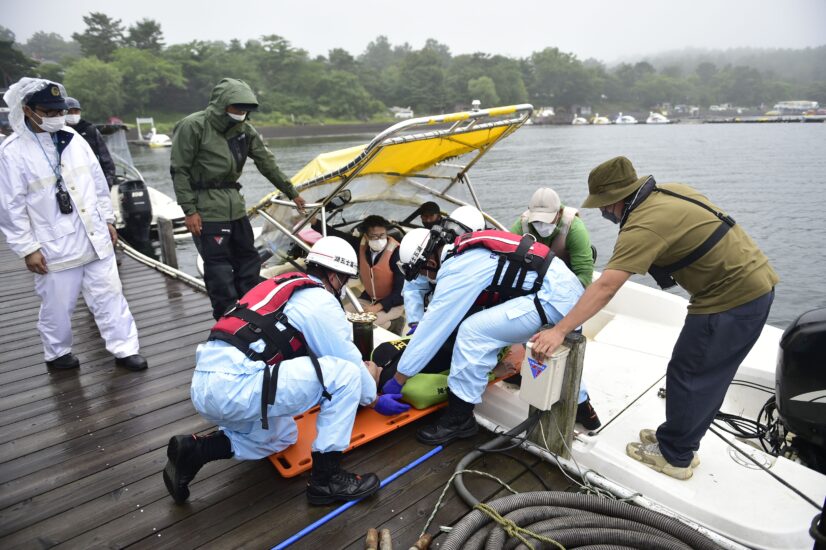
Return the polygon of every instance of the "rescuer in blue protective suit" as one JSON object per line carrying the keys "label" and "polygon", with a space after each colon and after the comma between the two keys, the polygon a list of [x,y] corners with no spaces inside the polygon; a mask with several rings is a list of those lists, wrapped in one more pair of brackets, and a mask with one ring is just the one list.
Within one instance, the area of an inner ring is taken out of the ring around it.
{"label": "rescuer in blue protective suit", "polygon": [[[342,452],[349,446],[354,419],[359,405],[373,405],[381,414],[396,414],[396,402],[389,397],[376,401],[378,370],[374,363],[363,363],[360,353],[352,341],[352,329],[337,299],[348,277],[357,276],[355,250],[338,237],[325,237],[314,244],[307,259],[309,281],[301,288],[293,291],[281,310],[291,328],[298,332],[307,348],[317,356],[321,374],[317,373],[310,356],[306,355],[280,361],[273,373],[277,380],[274,402],[266,408],[268,429],[262,423],[262,385],[266,363],[249,357],[231,342],[213,338],[198,347],[191,391],[193,405],[204,418],[219,425],[220,431],[204,436],[175,436],[170,440],[167,452],[169,460],[164,471],[164,480],[170,493],[177,502],[184,502],[189,496],[188,485],[203,464],[218,459],[254,460],[266,457],[295,443],[298,433],[293,416],[320,404],[316,425],[318,434],[312,445],[313,467],[306,494],[311,504],[325,504],[338,500],[352,500],[372,494],[379,489],[379,478],[372,473],[357,476],[339,468]],[[249,344],[250,349],[261,354],[265,348],[264,338]]]}
{"label": "rescuer in blue protective suit", "polygon": [[[481,293],[492,284],[499,260],[496,254],[485,248],[470,248],[455,256],[449,256],[442,262],[444,244],[438,244],[427,258],[427,267],[437,270],[435,293],[399,363],[396,376],[384,385],[385,393],[396,393],[406,380],[421,371],[442,344],[458,326],[458,333],[453,352],[448,380],[449,392],[447,413],[434,425],[423,428],[417,433],[417,440],[430,444],[445,444],[458,437],[471,437],[478,429],[472,412],[475,404],[480,402],[488,381],[488,374],[496,365],[498,351],[504,346],[526,342],[543,324],[532,294],[514,298],[464,318]],[[583,286],[561,260],[555,259],[550,263],[537,296],[548,323],[554,324],[567,314],[583,293]],[[425,230],[414,230],[405,235],[405,240],[421,241],[425,231],[429,240],[437,237]],[[522,289],[531,289],[536,277],[535,272],[529,271],[522,285]],[[410,249],[403,241],[400,250],[404,260],[415,262],[417,258],[404,253]],[[413,247],[427,254],[426,241]],[[583,387],[580,393],[580,401],[587,401],[587,393]]]}
{"label": "rescuer in blue protective suit", "polygon": [[[484,229],[485,225],[484,217],[480,211],[474,207],[465,205],[457,208],[447,218],[441,218],[437,203],[429,202],[422,206],[422,221],[425,227],[429,229],[437,224],[450,231],[456,236],[470,232]],[[406,280],[402,290],[406,318],[409,329],[408,336],[414,333],[424,313],[426,299],[434,291],[436,271],[425,267],[411,280]]]}

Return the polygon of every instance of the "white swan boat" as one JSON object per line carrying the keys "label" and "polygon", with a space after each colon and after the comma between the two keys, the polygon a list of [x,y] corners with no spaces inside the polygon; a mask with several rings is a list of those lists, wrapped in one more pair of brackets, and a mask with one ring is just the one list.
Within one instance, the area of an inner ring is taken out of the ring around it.
{"label": "white swan boat", "polygon": [[596,125],[607,125],[611,124],[611,122],[609,118],[604,116],[600,116],[599,113],[596,113],[591,120],[591,124]]}
{"label": "white swan boat", "polygon": [[672,121],[665,116],[659,113],[651,111],[648,116],[646,120],[646,124],[670,124]]}
{"label": "white swan boat", "polygon": [[579,115],[574,115],[571,125],[587,125],[588,121],[583,117]]}
{"label": "white swan boat", "polygon": [[620,112],[614,122],[614,124],[620,124],[624,125],[637,124],[638,122],[636,118],[630,115],[624,115]]}

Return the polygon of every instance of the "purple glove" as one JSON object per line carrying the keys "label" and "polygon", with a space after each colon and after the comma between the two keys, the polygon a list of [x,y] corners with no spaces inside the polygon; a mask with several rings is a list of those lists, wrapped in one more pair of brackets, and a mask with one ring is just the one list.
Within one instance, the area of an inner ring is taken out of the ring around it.
{"label": "purple glove", "polygon": [[410,405],[399,401],[402,397],[401,393],[385,393],[379,397],[373,408],[379,413],[386,416],[393,416],[407,411],[410,409]]}
{"label": "purple glove", "polygon": [[407,325],[409,326],[409,330],[406,334],[406,336],[410,336],[413,335],[417,328],[418,324],[418,322],[414,322]]}
{"label": "purple glove", "polygon": [[403,385],[397,382],[394,377],[385,383],[382,389],[381,388],[381,393],[386,394],[401,394],[402,388]]}

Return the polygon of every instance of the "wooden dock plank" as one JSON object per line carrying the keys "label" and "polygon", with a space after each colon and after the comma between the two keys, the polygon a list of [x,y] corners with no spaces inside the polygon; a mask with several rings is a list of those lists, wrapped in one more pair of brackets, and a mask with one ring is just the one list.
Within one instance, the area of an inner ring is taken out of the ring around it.
{"label": "wooden dock plank", "polygon": [[[168,496],[161,477],[167,440],[174,435],[214,429],[195,412],[188,397],[196,346],[204,341],[212,324],[210,302],[204,294],[125,257],[119,269],[125,293],[138,326],[142,352],[151,368],[137,374],[115,367],[81,298],[73,317],[74,351],[81,361],[81,368],[72,372],[49,372],[44,365],[37,325],[39,299],[33,292],[33,277],[4,244],[0,244],[0,312],[0,478],[0,548],[66,547],[207,548],[272,547],[334,508],[308,506],[304,493],[308,474],[283,480],[268,461],[240,462],[229,460],[207,464],[196,477],[189,502],[179,507]],[[367,527],[389,527],[400,546],[414,541],[460,457],[491,437],[485,431],[474,438],[458,442],[296,544],[295,548],[361,547]],[[430,418],[396,431],[345,456],[344,466],[356,472],[373,471],[385,477],[431,449],[414,441],[415,430]],[[493,455],[480,465],[520,487],[536,489],[537,483],[520,464]],[[467,511],[451,489],[436,523],[451,523]],[[468,478],[468,486],[478,495],[492,495],[501,491],[493,481]],[[549,466],[524,453],[519,455],[562,486],[567,483]]]}

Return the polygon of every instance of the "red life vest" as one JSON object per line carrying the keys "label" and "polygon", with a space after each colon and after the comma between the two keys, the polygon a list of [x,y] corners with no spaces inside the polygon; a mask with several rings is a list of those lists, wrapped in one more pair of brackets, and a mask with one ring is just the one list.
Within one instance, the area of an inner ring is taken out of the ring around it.
{"label": "red life vest", "polygon": [[[298,272],[291,272],[267,280],[257,285],[243,296],[234,307],[218,320],[211,330],[209,339],[226,341],[236,347],[251,359],[265,361],[269,366],[287,359],[307,355],[302,335],[290,325],[282,310],[294,291],[307,287],[323,287],[305,274]],[[249,349],[250,344],[262,338],[265,343],[265,349],[259,353]],[[286,328],[280,329],[276,326],[277,322]]]}
{"label": "red life vest", "polygon": [[[499,262],[491,283],[476,300],[476,306],[488,307],[499,304],[512,298],[536,293],[541,288],[545,274],[555,254],[545,245],[537,242],[533,236],[529,234],[520,236],[506,231],[496,230],[485,230],[464,234],[455,240],[452,255],[459,255],[470,248],[483,247],[491,251],[499,257]],[[527,273],[533,271],[537,274],[533,287],[524,290],[523,286]],[[540,317],[545,317],[540,307]]]}
{"label": "red life vest", "polygon": [[[290,325],[282,310],[294,292],[307,287],[324,287],[301,272],[290,272],[267,280],[257,285],[243,296],[212,328],[209,339],[224,341],[231,344],[253,360],[264,361],[261,401],[261,419],[263,428],[268,430],[268,406],[274,404],[277,390],[278,369],[282,361],[303,356],[309,356],[322,389],[322,396],[330,401],[331,397],[325,386],[318,359],[306,344],[302,334]],[[265,342],[265,349],[260,353],[253,350],[248,346],[260,339]]]}

